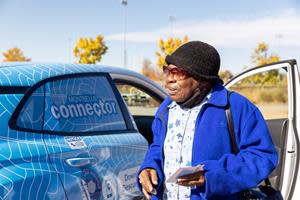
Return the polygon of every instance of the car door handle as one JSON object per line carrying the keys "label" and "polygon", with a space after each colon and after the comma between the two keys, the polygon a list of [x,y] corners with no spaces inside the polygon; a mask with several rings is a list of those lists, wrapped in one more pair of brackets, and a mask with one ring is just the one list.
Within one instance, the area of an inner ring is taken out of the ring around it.
{"label": "car door handle", "polygon": [[68,165],[72,167],[79,168],[84,167],[89,165],[93,165],[97,163],[97,159],[93,157],[89,157],[85,158],[72,158],[66,159],[67,166]]}

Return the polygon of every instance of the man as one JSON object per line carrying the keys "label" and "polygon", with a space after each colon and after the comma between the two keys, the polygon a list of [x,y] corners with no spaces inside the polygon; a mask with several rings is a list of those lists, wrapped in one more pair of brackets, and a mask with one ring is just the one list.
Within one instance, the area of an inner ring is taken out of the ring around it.
{"label": "man", "polygon": [[[216,49],[210,45],[199,41],[192,41],[181,46],[171,55],[166,57],[167,66],[162,67],[165,77],[165,86],[169,95],[161,105],[156,114],[152,126],[154,139],[137,174],[137,182],[147,199],[241,199],[243,190],[254,187],[269,175],[277,164],[277,155],[264,119],[257,107],[244,97],[235,92],[230,95],[230,102],[236,142],[240,152],[236,155],[232,153],[231,148],[230,136],[225,113],[225,109],[228,104],[227,91],[223,86],[218,74],[220,66],[220,58]],[[195,173],[178,178],[175,183],[165,182],[179,167],[203,165],[203,169]]]}

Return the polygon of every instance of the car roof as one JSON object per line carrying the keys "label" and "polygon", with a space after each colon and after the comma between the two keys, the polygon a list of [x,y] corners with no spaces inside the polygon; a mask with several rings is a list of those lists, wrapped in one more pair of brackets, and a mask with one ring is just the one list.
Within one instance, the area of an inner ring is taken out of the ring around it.
{"label": "car roof", "polygon": [[50,63],[42,63],[20,62],[5,62],[0,64],[0,86],[31,86],[40,81],[47,78],[61,75],[70,74],[80,73],[97,72],[106,72],[110,73],[121,74],[138,77],[142,78],[143,76],[136,72],[119,67],[106,66],[102,65],[90,64],[72,64]]}

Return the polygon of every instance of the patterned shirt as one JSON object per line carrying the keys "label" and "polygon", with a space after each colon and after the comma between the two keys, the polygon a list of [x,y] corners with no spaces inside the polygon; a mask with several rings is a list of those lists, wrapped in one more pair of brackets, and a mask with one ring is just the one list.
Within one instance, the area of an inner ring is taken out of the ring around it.
{"label": "patterned shirt", "polygon": [[[189,109],[182,109],[176,102],[172,102],[169,106],[169,116],[168,123],[167,132],[164,145],[164,153],[165,157],[164,170],[166,180],[181,167],[187,166],[191,166],[192,152],[193,141],[195,128],[196,119],[198,115],[203,104],[206,103],[210,95],[208,95],[202,102],[201,104],[193,108]],[[179,200],[190,199],[190,187],[184,186],[180,186],[175,183],[165,183],[165,187],[163,199],[174,200]]]}

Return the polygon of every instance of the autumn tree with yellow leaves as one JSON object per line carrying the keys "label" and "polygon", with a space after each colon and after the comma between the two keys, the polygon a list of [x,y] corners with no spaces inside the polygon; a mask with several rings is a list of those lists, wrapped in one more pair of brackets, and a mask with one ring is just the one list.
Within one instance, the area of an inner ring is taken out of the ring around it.
{"label": "autumn tree with yellow leaves", "polygon": [[163,76],[161,70],[158,70],[158,68],[152,65],[151,61],[147,59],[146,58],[143,62],[143,66],[141,72],[143,75],[151,79],[152,80],[159,82],[161,82],[163,80]]}
{"label": "autumn tree with yellow leaves", "polygon": [[80,59],[76,62],[78,63],[85,64],[94,64],[101,61],[102,57],[106,52],[108,49],[109,48],[105,45],[104,38],[104,37],[100,35],[97,35],[95,39],[91,38],[86,38],[84,37],[80,38],[76,44],[76,45],[73,50],[73,53],[75,57],[79,58]]}
{"label": "autumn tree with yellow leaves", "polygon": [[219,72],[219,76],[224,82],[225,83],[231,79],[232,77],[233,79],[233,75],[231,71],[229,70],[220,70]]}
{"label": "autumn tree with yellow leaves", "polygon": [[[251,57],[252,58],[252,62],[254,66],[258,66],[272,63],[280,61],[280,57],[276,54],[274,53],[270,53],[269,46],[264,42],[260,42],[254,50],[254,52]],[[277,70],[272,70],[254,75],[250,78],[246,79],[248,83],[246,84],[265,85],[263,86],[269,85],[273,85],[281,79],[280,75]]]}
{"label": "autumn tree with yellow leaves", "polygon": [[262,42],[257,45],[258,46],[254,49],[254,53],[252,55],[252,63],[256,66],[264,65],[265,64],[269,64],[271,63],[280,61],[280,57],[276,54],[272,53],[269,53],[269,46],[264,42]]}
{"label": "autumn tree with yellow leaves", "polygon": [[13,47],[15,48],[12,48],[8,50],[6,51],[8,52],[3,53],[4,58],[3,61],[4,62],[15,62],[13,61],[20,62],[27,62],[32,60],[30,58],[26,58],[23,53],[18,47]]}
{"label": "autumn tree with yellow leaves", "polygon": [[165,41],[166,40],[160,39],[158,44],[160,51],[161,52],[156,52],[157,60],[157,66],[161,68],[165,65],[165,57],[168,55],[172,54],[177,48],[183,44],[187,43],[188,42],[188,38],[189,37],[185,36],[182,41],[180,38],[175,38],[171,37]]}

